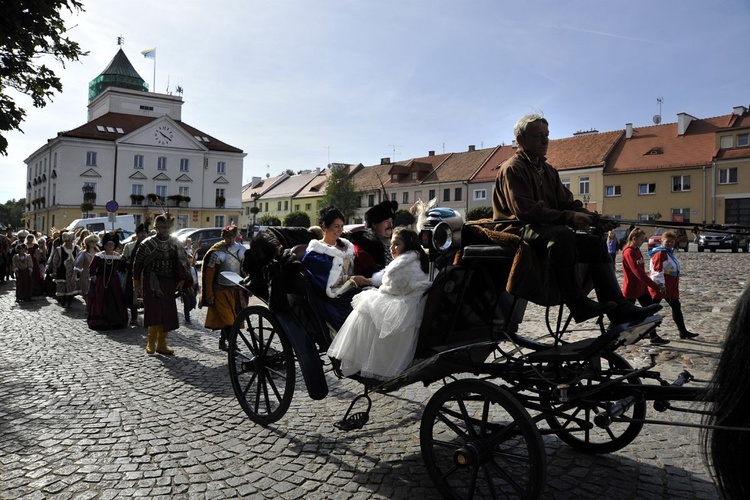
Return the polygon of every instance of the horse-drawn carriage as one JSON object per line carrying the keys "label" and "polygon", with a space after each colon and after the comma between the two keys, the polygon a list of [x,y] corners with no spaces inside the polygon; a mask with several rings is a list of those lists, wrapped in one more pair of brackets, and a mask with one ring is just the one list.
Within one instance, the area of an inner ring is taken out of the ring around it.
{"label": "horse-drawn carriage", "polygon": [[[590,453],[608,453],[621,449],[635,439],[645,423],[649,402],[658,413],[705,397],[705,387],[689,387],[692,376],[685,371],[673,382],[664,381],[655,368],[655,354],[647,366],[634,369],[616,350],[650,336],[660,324],[661,316],[605,328],[602,318],[597,321],[599,335],[574,342],[565,341],[570,321],[553,293],[542,294],[549,311],[547,325],[551,335],[540,341],[518,332],[526,307],[530,275],[539,266],[530,266],[522,244],[496,235],[483,224],[450,225],[442,222],[440,212],[422,233],[438,272],[427,294],[415,360],[404,372],[388,380],[371,380],[353,376],[362,383],[364,393],[353,400],[344,418],[335,425],[342,430],[360,429],[367,421],[373,393],[386,394],[413,383],[442,384],[427,403],[421,419],[419,438],[425,466],[438,490],[447,498],[540,498],[547,473],[542,435],[554,435],[576,449]],[[307,298],[306,274],[293,249],[287,248],[283,254],[266,252],[261,275],[256,268],[255,283],[249,285],[266,305],[251,305],[238,314],[229,339],[229,368],[233,389],[242,408],[252,421],[266,426],[282,418],[290,406],[299,367],[310,398],[318,401],[329,394],[326,373],[341,374],[325,355],[332,340],[329,328],[315,313]]]}

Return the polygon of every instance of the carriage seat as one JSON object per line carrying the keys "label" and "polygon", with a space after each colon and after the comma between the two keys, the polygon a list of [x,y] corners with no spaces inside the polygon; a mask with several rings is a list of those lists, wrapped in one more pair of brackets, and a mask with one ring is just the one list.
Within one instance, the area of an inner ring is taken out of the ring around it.
{"label": "carriage seat", "polygon": [[517,246],[498,244],[494,245],[471,245],[463,247],[462,261],[467,262],[475,261],[496,262],[504,261],[511,262],[514,260],[517,250]]}

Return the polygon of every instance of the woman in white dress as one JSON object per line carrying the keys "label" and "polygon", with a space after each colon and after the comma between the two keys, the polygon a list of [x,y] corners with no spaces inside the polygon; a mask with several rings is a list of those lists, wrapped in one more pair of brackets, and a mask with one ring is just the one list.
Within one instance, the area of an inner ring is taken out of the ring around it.
{"label": "woman in white dress", "polygon": [[376,289],[368,289],[355,296],[352,301],[353,310],[334,339],[328,351],[329,357],[340,360],[342,373],[347,376],[357,373],[367,378],[388,379],[401,373],[412,360],[416,349],[418,332],[424,310],[424,293],[430,285],[427,273],[429,262],[419,242],[418,234],[410,229],[397,228],[392,236],[390,249],[394,259],[382,272],[382,285]]}

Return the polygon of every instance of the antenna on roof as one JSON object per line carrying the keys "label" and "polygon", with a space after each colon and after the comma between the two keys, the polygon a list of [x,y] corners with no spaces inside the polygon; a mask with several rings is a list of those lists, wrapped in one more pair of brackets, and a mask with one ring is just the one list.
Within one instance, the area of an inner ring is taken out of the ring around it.
{"label": "antenna on roof", "polygon": [[404,147],[400,145],[396,145],[390,144],[388,145],[392,147],[393,156],[392,154],[394,164],[396,161],[396,152],[395,154],[396,147]]}
{"label": "antenna on roof", "polygon": [[124,37],[121,35],[117,37],[117,42],[118,46],[120,46],[124,45]]}
{"label": "antenna on roof", "polygon": [[653,117],[653,123],[657,125],[661,123],[662,107],[662,106],[664,99],[663,97],[657,97],[656,101],[659,107],[659,113]]}

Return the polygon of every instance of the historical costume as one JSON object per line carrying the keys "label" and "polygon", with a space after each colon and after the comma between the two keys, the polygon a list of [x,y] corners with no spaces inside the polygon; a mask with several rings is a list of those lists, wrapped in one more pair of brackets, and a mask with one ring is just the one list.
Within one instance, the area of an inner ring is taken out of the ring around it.
{"label": "historical costume", "polygon": [[144,304],[144,326],[148,326],[148,338],[145,353],[173,354],[173,350],[167,346],[167,332],[177,329],[179,325],[176,304],[176,293],[180,292],[184,286],[190,286],[192,282],[184,250],[178,238],[169,235],[169,222],[165,216],[157,216],[156,223],[157,234],[143,240],[137,251],[133,268],[133,288],[141,291]]}
{"label": "historical costume", "polygon": [[213,245],[206,253],[203,259],[202,272],[202,290],[200,307],[208,307],[205,323],[205,327],[211,330],[221,330],[219,349],[226,350],[226,342],[229,331],[238,313],[244,305],[245,300],[240,288],[220,274],[225,271],[240,274],[242,270],[242,265],[246,248],[235,240],[238,232],[237,227],[225,227],[221,233],[223,240]]}
{"label": "historical costume", "polygon": [[88,305],[90,286],[90,267],[94,257],[97,243],[99,242],[99,238],[95,235],[88,235],[83,241],[82,250],[76,259],[75,265],[75,269],[78,273],[79,279],[79,285],[81,290],[81,294],[84,298],[85,301]]}
{"label": "historical costume", "polygon": [[134,296],[133,281],[133,266],[136,254],[141,243],[148,233],[144,224],[140,224],[135,228],[136,239],[125,244],[121,253],[122,258],[120,262],[121,266],[120,272],[125,274],[125,287],[124,291],[126,306],[130,311],[130,325],[137,326],[138,309],[138,305]]}
{"label": "historical costume", "polygon": [[396,258],[385,269],[380,287],[365,290],[352,298],[353,310],[334,339],[328,351],[329,356],[341,361],[341,371],[346,376],[359,372],[362,376],[372,378],[390,378],[402,372],[413,358],[417,343],[418,331],[424,308],[423,294],[430,284],[427,274],[421,269],[419,255],[414,251],[409,251]]}
{"label": "historical costume", "polygon": [[362,275],[368,278],[372,277],[375,273],[385,268],[393,259],[389,249],[393,225],[393,219],[398,206],[398,202],[386,200],[370,208],[365,214],[365,221],[366,229],[353,231],[344,235],[355,246],[355,253],[354,274]]}
{"label": "historical costume", "polygon": [[74,233],[66,232],[61,237],[63,243],[54,250],[52,261],[52,269],[55,277],[56,287],[56,297],[64,307],[69,308],[72,304],[73,297],[80,293],[78,282],[75,270],[75,263],[79,248],[73,245]]}
{"label": "historical costume", "polygon": [[107,232],[102,241],[102,246],[106,249],[95,254],[91,262],[89,273],[91,284],[89,298],[87,302],[87,321],[89,328],[96,330],[105,329],[118,329],[126,326],[128,318],[119,272],[121,264],[121,256],[113,251],[119,242],[117,236]]}
{"label": "historical costume", "polygon": [[309,281],[312,291],[310,296],[312,304],[321,316],[334,330],[338,330],[351,311],[351,298],[358,290],[354,286],[341,293],[344,288],[350,286],[348,280],[353,273],[353,267],[355,256],[355,252],[353,244],[342,238],[337,240],[336,245],[330,245],[321,240],[311,240],[302,261],[310,277]]}
{"label": "historical costume", "polygon": [[[10,242],[4,233],[0,232],[0,283],[5,281],[10,278],[10,270],[12,257],[10,253]],[[5,231],[4,226],[0,231]]]}
{"label": "historical costume", "polygon": [[32,299],[31,273],[33,272],[33,265],[31,256],[27,253],[25,243],[17,246],[17,252],[12,258],[13,271],[16,277],[16,302],[28,301]]}

